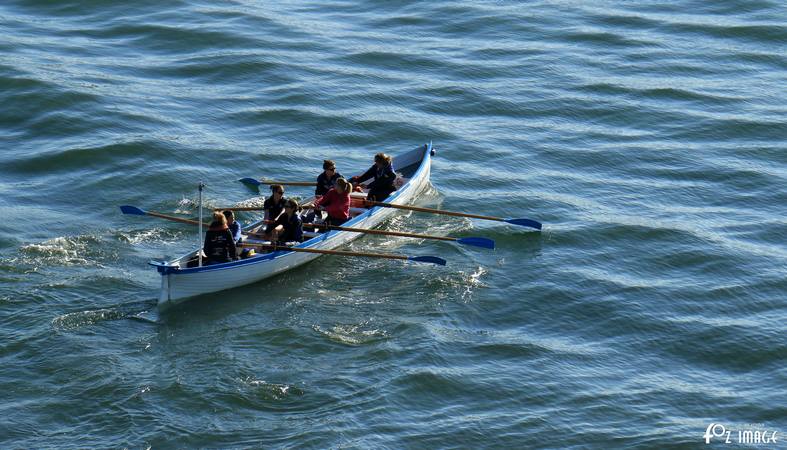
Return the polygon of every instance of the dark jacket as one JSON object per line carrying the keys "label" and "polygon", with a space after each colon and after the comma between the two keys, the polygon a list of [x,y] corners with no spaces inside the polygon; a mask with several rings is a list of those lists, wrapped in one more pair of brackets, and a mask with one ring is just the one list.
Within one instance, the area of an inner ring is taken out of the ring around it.
{"label": "dark jacket", "polygon": [[279,234],[278,238],[279,242],[288,242],[293,241],[302,242],[302,221],[297,212],[293,214],[292,218],[288,218],[286,213],[279,216],[273,226],[274,228],[281,224],[284,228],[283,232]]}
{"label": "dark jacket", "polygon": [[395,190],[394,182],[396,175],[394,171],[393,164],[390,164],[379,170],[376,165],[372,165],[364,174],[357,178],[356,182],[360,183],[369,179],[374,178],[374,180],[368,185],[369,191],[367,198],[382,201],[387,197]]}
{"label": "dark jacket", "polygon": [[269,196],[265,201],[263,205],[263,209],[268,213],[267,220],[275,220],[280,214],[283,211],[285,200],[283,196],[278,203],[274,202],[273,196]]}
{"label": "dark jacket", "polygon": [[231,232],[227,227],[219,228],[210,227],[206,233],[203,249],[207,257],[207,265],[231,261],[237,258],[235,242]]}
{"label": "dark jacket", "polygon": [[326,194],[331,188],[335,187],[336,180],[343,177],[340,173],[336,172],[334,174],[331,178],[328,178],[324,172],[321,172],[317,179],[317,186],[315,190],[315,196],[321,196]]}
{"label": "dark jacket", "polygon": [[239,222],[237,220],[232,223],[233,224],[228,225],[230,231],[233,236],[234,241],[237,243],[241,241],[242,237],[242,228]]}

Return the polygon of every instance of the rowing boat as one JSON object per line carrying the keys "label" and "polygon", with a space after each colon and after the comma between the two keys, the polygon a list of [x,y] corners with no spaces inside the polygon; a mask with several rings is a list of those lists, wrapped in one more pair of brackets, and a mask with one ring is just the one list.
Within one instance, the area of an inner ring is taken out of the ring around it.
{"label": "rowing boat", "polygon": [[[170,261],[151,261],[150,264],[156,268],[161,277],[161,286],[158,302],[159,308],[166,308],[195,296],[226,290],[257,282],[302,265],[322,255],[316,253],[282,250],[278,250],[231,262],[199,267],[188,267],[188,262],[194,258],[198,250],[194,250],[186,255]],[[409,205],[429,182],[433,149],[430,143],[394,157],[396,172],[403,184],[387,198],[385,202],[398,205]],[[337,230],[329,230],[294,246],[296,248],[323,250],[333,250],[359,237],[359,233]],[[382,207],[372,207],[361,211],[343,226],[368,229],[375,227],[395,213],[394,209]],[[245,228],[253,229],[263,224],[261,220]]]}

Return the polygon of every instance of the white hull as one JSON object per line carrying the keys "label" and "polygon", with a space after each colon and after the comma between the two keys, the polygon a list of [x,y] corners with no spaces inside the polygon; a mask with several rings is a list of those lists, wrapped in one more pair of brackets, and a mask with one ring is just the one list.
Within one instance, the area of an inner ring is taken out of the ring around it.
{"label": "white hull", "polygon": [[[187,269],[178,269],[176,264],[180,259],[165,263],[153,263],[162,275],[161,290],[158,303],[160,308],[168,307],[190,297],[234,288],[256,282],[302,265],[322,255],[313,253],[279,251],[230,263]],[[431,143],[394,158],[395,167],[399,162],[403,164],[420,161],[420,165],[408,182],[392,194],[386,201],[391,203],[404,205],[411,204],[415,197],[427,186],[430,177],[431,155]],[[297,245],[295,247],[332,250],[360,237],[361,233],[341,231],[330,231]],[[345,226],[361,228],[373,228],[397,212],[391,208],[375,207],[345,223]]]}

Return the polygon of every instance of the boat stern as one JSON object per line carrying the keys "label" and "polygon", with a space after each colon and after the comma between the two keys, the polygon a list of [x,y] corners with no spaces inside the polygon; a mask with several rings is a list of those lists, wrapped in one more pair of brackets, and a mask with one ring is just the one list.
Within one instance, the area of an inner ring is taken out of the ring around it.
{"label": "boat stern", "polygon": [[171,301],[170,288],[170,274],[180,269],[180,265],[177,263],[171,263],[164,261],[150,261],[149,265],[156,267],[157,271],[161,276],[161,285],[158,303],[159,308],[163,307]]}

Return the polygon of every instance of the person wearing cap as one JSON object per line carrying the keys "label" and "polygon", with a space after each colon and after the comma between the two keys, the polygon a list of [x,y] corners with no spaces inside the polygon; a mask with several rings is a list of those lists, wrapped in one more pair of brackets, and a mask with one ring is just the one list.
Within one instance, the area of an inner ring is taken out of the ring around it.
{"label": "person wearing cap", "polygon": [[324,160],[323,165],[323,172],[317,177],[317,186],[315,190],[315,196],[318,197],[325,195],[330,189],[334,187],[337,180],[343,176],[336,171],[336,166],[334,161],[330,160]]}
{"label": "person wearing cap", "polygon": [[300,217],[297,213],[298,209],[298,203],[293,199],[287,199],[284,205],[284,211],[277,219],[273,225],[271,233],[271,241],[280,243],[293,242],[302,242],[303,223]]}
{"label": "person wearing cap", "polygon": [[374,160],[374,165],[369,168],[365,173],[360,176],[353,176],[350,181],[354,184],[357,184],[372,178],[375,179],[368,185],[369,191],[367,195],[367,200],[382,201],[389,196],[392,192],[396,190],[394,183],[396,176],[392,162],[392,157],[381,152],[375,155]]}

